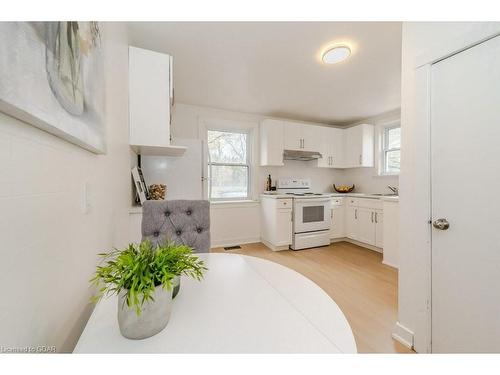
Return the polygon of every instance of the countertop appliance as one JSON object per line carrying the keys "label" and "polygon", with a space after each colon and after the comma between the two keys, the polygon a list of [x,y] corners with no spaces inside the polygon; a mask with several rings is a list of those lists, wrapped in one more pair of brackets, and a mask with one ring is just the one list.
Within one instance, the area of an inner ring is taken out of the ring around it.
{"label": "countertop appliance", "polygon": [[316,193],[312,191],[310,179],[291,179],[278,179],[276,184],[277,190],[277,194],[285,194],[291,196],[293,203],[293,208],[292,215],[293,219],[292,232],[293,232],[291,249],[296,250],[329,245],[330,241],[329,231],[331,218],[330,215],[331,198],[329,194]]}

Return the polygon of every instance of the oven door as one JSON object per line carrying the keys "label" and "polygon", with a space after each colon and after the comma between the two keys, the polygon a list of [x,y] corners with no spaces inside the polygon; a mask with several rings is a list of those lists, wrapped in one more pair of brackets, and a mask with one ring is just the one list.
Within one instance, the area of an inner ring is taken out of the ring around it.
{"label": "oven door", "polygon": [[294,198],[294,233],[300,233],[325,230],[330,230],[330,222],[331,218],[330,214],[331,198],[305,198],[307,199]]}

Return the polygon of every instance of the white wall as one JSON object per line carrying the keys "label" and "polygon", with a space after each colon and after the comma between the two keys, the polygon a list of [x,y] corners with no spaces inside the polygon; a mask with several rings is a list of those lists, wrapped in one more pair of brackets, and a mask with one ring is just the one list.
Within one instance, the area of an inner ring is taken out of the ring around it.
{"label": "white wall", "polygon": [[500,31],[500,23],[468,23],[404,23],[402,44],[402,101],[401,112],[402,134],[402,165],[400,179],[400,241],[399,264],[399,300],[398,318],[400,331],[412,335],[416,351],[423,352],[430,350],[430,317],[429,313],[431,261],[430,242],[430,228],[428,221],[430,217],[429,140],[427,113],[427,103],[425,99],[426,77],[425,71],[416,72],[416,65],[442,57]]}
{"label": "white wall", "polygon": [[383,127],[400,121],[400,109],[399,109],[379,115],[368,118],[350,125],[348,127],[363,123],[375,125],[375,167],[371,168],[354,168],[346,171],[346,175],[349,179],[348,184],[356,184],[356,192],[369,193],[390,193],[390,191],[386,185],[399,186],[399,176],[380,176],[378,173],[379,151],[379,143]]}
{"label": "white wall", "polygon": [[[126,26],[120,24],[103,24],[106,88],[106,126],[108,149],[107,155],[96,155],[6,115],[0,113],[0,199],[2,210],[0,216],[0,273],[4,290],[0,301],[0,319],[1,345],[8,347],[55,345],[58,351],[66,352],[72,350],[93,308],[89,301],[91,293],[88,282],[97,264],[97,253],[124,245],[128,239],[128,207],[130,203],[130,150],[128,144],[127,75],[128,59]],[[92,209],[86,216],[82,212],[82,191],[85,183],[90,184]]]}

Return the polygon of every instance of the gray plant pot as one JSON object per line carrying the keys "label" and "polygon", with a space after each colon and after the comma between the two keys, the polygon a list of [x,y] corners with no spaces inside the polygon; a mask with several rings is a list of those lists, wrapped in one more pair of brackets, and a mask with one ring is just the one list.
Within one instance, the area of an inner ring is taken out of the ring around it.
{"label": "gray plant pot", "polygon": [[180,276],[174,276],[174,277],[172,280],[173,293],[172,298],[175,298],[178,293],[179,293],[180,287]]}
{"label": "gray plant pot", "polygon": [[127,291],[123,289],[120,293],[118,300],[118,321],[121,334],[125,337],[131,339],[144,339],[152,336],[162,331],[166,326],[169,320],[172,306],[172,288],[164,290],[162,285],[156,287],[153,295],[154,301],[145,302],[141,310],[141,314],[137,315],[135,308],[130,308],[124,301]]}

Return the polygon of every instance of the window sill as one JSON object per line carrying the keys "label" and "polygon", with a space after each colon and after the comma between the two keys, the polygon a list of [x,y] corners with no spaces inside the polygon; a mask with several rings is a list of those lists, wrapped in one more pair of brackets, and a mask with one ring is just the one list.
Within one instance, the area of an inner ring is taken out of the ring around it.
{"label": "window sill", "polygon": [[210,206],[213,208],[240,207],[248,207],[255,206],[259,204],[259,200],[228,200],[226,201],[210,201]]}
{"label": "window sill", "polygon": [[376,174],[375,177],[399,177],[399,173],[395,173],[391,174],[387,173],[384,173],[380,174]]}

